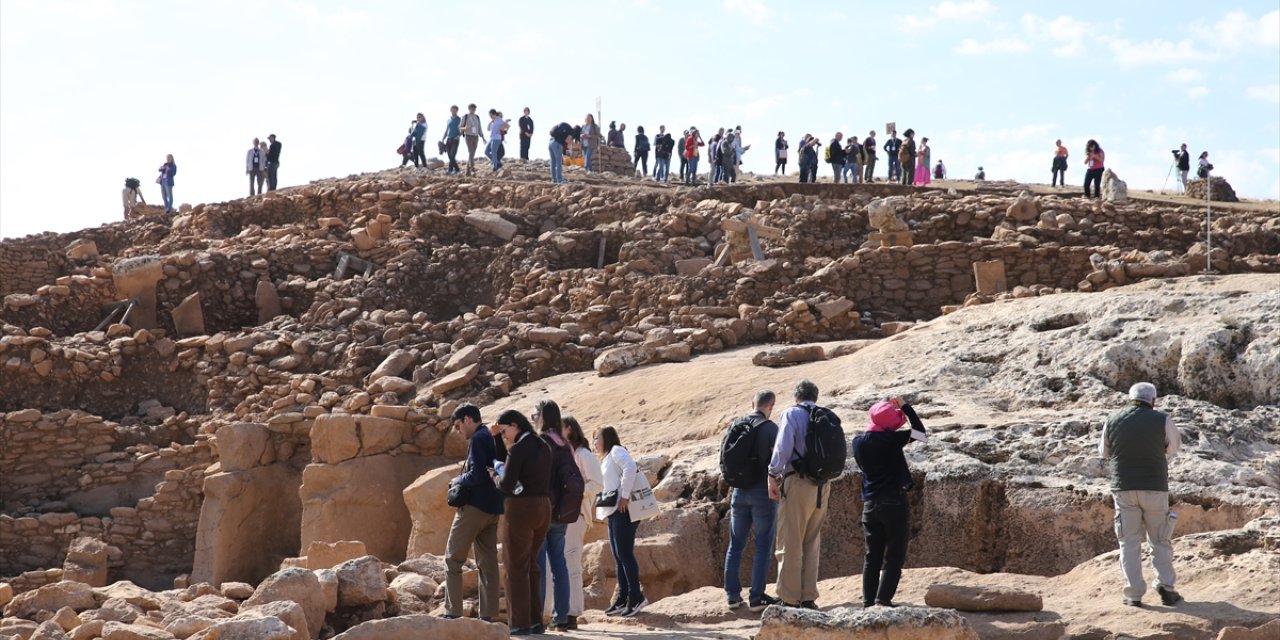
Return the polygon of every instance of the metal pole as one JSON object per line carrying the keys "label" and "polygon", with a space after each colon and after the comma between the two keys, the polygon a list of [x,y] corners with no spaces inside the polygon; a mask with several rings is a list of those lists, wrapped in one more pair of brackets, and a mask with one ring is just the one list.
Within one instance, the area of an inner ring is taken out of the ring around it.
{"label": "metal pole", "polygon": [[1212,251],[1211,232],[1211,195],[1212,185],[1210,172],[1206,171],[1206,254],[1206,273],[1212,272],[1212,260],[1211,255]]}

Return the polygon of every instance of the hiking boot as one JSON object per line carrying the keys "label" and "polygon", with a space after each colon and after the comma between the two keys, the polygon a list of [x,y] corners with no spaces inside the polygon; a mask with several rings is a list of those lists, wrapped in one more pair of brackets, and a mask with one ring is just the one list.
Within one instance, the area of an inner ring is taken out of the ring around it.
{"label": "hiking boot", "polygon": [[1128,606],[1141,608],[1143,606],[1140,599],[1126,598],[1124,600],[1124,605]]}
{"label": "hiking boot", "polygon": [[742,607],[745,603],[741,597],[737,597],[728,599],[727,603],[728,609],[735,610]]}
{"label": "hiking boot", "polygon": [[1163,605],[1168,606],[1173,606],[1184,600],[1177,591],[1173,589],[1157,585],[1156,590],[1160,597]]}
{"label": "hiking boot", "polygon": [[761,594],[760,598],[752,598],[750,601],[749,610],[752,612],[761,612],[769,606],[774,605],[781,604],[781,600],[770,596],[767,594]]}
{"label": "hiking boot", "polygon": [[818,609],[816,602],[812,600],[803,601],[800,606],[805,609],[816,610]]}
{"label": "hiking boot", "polygon": [[888,608],[893,608],[897,606],[889,601],[880,600],[876,600],[874,604],[877,606],[880,606]]}

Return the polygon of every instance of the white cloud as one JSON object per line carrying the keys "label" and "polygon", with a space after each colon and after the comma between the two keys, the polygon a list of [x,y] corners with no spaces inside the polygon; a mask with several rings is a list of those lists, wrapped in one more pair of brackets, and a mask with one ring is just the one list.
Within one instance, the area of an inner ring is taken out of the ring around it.
{"label": "white cloud", "polygon": [[1096,30],[1095,26],[1068,16],[1059,16],[1050,20],[1033,14],[1025,14],[1020,20],[1024,31],[1028,37],[1034,40],[1043,40],[1053,45],[1052,51],[1057,56],[1067,58],[1079,56],[1087,49],[1088,37]]}
{"label": "white cloud", "polygon": [[987,16],[995,11],[995,7],[987,0],[956,1],[950,0],[945,0],[939,4],[930,6],[926,15],[922,16],[908,15],[901,18],[900,27],[904,30],[926,29],[945,22],[961,22],[970,21]]}
{"label": "white cloud", "polygon": [[725,10],[731,13],[737,13],[742,15],[757,27],[765,26],[774,15],[774,12],[761,0],[724,0],[723,6]]}
{"label": "white cloud", "polygon": [[731,111],[741,114],[748,118],[753,119],[758,118],[771,111],[782,102],[782,96],[772,95],[759,98],[731,108]]}
{"label": "white cloud", "polygon": [[1030,50],[1030,46],[1020,38],[1001,38],[985,42],[979,42],[971,38],[966,38],[956,50],[958,53],[969,55],[1006,54],[1024,53]]}
{"label": "white cloud", "polygon": [[1251,86],[1246,89],[1246,95],[1251,98],[1280,105],[1280,84],[1271,84],[1273,85]]}
{"label": "white cloud", "polygon": [[1192,26],[1190,31],[1217,48],[1234,50],[1249,46],[1280,47],[1280,10],[1272,11],[1255,19],[1244,12],[1237,10],[1229,13],[1212,26],[1197,24]]}
{"label": "white cloud", "polygon": [[1209,94],[1211,90],[1207,87],[1198,85],[1187,88],[1186,92],[1189,98],[1196,99],[1201,98]]}
{"label": "white cloud", "polygon": [[1109,46],[1113,54],[1115,62],[1123,66],[1137,66],[1156,63],[1163,64],[1212,60],[1216,58],[1216,54],[1200,49],[1190,38],[1174,42],[1158,39],[1135,42],[1122,38],[1108,41]]}
{"label": "white cloud", "polygon": [[1166,77],[1169,81],[1178,84],[1189,84],[1203,81],[1203,75],[1200,71],[1193,69],[1185,68],[1175,70],[1168,73]]}

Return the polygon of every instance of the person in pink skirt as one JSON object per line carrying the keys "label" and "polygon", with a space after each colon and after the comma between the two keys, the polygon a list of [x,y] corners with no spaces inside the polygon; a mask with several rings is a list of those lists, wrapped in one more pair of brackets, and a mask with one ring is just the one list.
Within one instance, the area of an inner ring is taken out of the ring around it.
{"label": "person in pink skirt", "polygon": [[929,137],[923,137],[917,152],[917,159],[914,184],[919,185],[926,185],[931,182],[930,173],[930,150],[928,145]]}

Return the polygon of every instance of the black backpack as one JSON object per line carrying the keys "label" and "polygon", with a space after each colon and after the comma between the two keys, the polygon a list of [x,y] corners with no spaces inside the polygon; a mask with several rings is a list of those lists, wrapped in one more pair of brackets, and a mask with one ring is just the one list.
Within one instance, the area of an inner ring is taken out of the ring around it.
{"label": "black backpack", "polygon": [[[840,419],[830,409],[814,405],[809,410],[809,422],[805,439],[806,452],[804,456],[793,460],[792,466],[796,473],[814,482],[820,486],[839,477],[844,471],[847,454],[847,447]],[[818,492],[818,502],[821,507],[821,491]]]}
{"label": "black backpack", "polygon": [[544,441],[549,445],[552,453],[552,474],[551,483],[552,519],[553,523],[570,524],[576,522],[581,515],[581,508],[585,491],[585,482],[577,463],[573,449],[567,445],[559,445],[548,436],[543,436]]}
{"label": "black backpack", "polygon": [[759,459],[757,443],[760,427],[768,418],[754,414],[737,418],[731,423],[722,440],[720,454],[720,471],[730,487],[744,489],[753,487],[764,478],[767,462]]}

